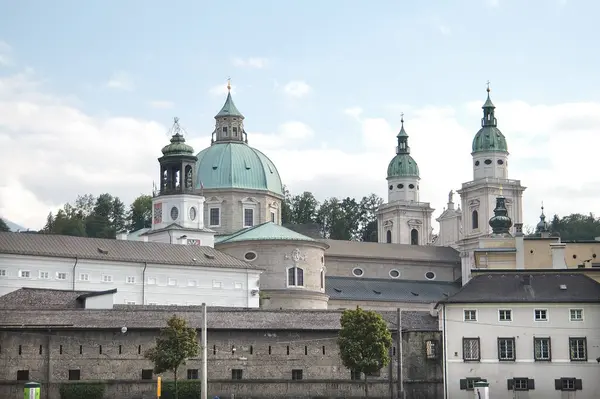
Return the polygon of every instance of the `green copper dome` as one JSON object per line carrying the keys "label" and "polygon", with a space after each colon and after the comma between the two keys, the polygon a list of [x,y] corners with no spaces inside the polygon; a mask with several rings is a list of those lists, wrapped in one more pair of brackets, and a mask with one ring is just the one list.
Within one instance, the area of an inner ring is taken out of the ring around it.
{"label": "green copper dome", "polygon": [[490,90],[488,86],[488,95],[487,99],[482,108],[484,115],[482,119],[482,128],[478,131],[473,140],[472,147],[472,153],[483,152],[508,152],[506,140],[503,134],[497,127],[497,120],[494,115],[495,107],[491,100],[489,94]]}
{"label": "green copper dome", "polygon": [[164,156],[192,155],[194,151],[192,147],[186,144],[184,137],[179,133],[175,133],[177,134],[173,135],[170,141],[171,142],[168,146],[163,147],[162,152]]}
{"label": "green copper dome", "polygon": [[282,182],[276,167],[270,159],[260,151],[249,146],[243,142],[215,142],[209,147],[198,153],[196,187],[208,189],[247,189],[268,191],[277,195],[283,196]]}
{"label": "green copper dome", "polygon": [[396,156],[391,161],[388,166],[387,173],[388,178],[401,177],[415,177],[419,178],[419,169],[417,163],[410,155],[410,148],[408,144],[408,137],[409,137],[404,128],[404,121],[402,116],[401,123],[401,129],[397,136],[398,145],[396,148]]}

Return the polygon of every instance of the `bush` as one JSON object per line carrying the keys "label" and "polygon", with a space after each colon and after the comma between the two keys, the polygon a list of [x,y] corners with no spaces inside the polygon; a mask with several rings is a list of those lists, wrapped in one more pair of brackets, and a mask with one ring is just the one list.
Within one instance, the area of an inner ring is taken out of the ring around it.
{"label": "bush", "polygon": [[[178,380],[178,399],[201,399],[201,386],[200,381],[196,380]],[[162,386],[161,399],[175,399],[175,386],[173,381],[163,381]]]}
{"label": "bush", "polygon": [[105,392],[105,385],[97,383],[70,383],[68,384],[61,384],[60,389],[60,395],[61,399],[103,399]]}

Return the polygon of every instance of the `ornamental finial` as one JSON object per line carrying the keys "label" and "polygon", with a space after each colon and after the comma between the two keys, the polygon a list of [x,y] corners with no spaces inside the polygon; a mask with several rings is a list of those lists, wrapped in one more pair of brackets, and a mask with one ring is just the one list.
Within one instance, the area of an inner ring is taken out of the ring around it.
{"label": "ornamental finial", "polygon": [[489,93],[491,91],[490,86],[490,82],[488,79],[487,83],[487,87],[486,91]]}
{"label": "ornamental finial", "polygon": [[230,93],[231,90],[231,79],[232,78],[228,77],[227,82],[227,88]]}
{"label": "ornamental finial", "polygon": [[405,123],[404,122],[404,118],[403,120],[404,113],[402,111],[401,116],[401,124]]}

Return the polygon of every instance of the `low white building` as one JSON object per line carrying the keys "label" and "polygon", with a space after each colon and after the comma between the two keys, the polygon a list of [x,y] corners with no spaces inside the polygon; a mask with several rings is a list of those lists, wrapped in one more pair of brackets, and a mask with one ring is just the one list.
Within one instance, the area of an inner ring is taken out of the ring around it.
{"label": "low white building", "polygon": [[457,293],[438,304],[440,327],[443,331],[445,398],[474,398],[473,383],[479,380],[488,380],[491,398],[498,399],[529,398],[552,399],[597,398],[600,390],[600,283],[580,273],[567,272],[537,273],[503,272],[475,276]]}
{"label": "low white building", "polygon": [[83,291],[105,291],[117,288],[114,298],[116,304],[197,305],[204,303],[211,306],[259,308],[259,281],[261,269],[253,265],[206,246],[190,245],[174,245],[166,243],[90,238],[53,235],[1,232],[0,237],[0,296],[23,287]]}

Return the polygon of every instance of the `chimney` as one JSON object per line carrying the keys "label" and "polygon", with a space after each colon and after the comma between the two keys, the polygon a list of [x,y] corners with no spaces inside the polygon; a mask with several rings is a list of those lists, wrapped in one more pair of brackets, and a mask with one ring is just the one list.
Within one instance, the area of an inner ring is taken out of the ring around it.
{"label": "chimney", "polygon": [[515,226],[515,238],[516,260],[516,269],[525,269],[525,258],[524,239],[524,235],[522,231],[523,223],[515,223],[514,228]]}
{"label": "chimney", "polygon": [[552,269],[566,269],[567,267],[565,260],[565,253],[566,243],[550,243],[550,247],[552,256]]}

